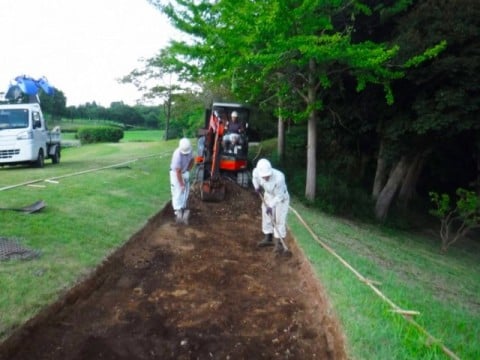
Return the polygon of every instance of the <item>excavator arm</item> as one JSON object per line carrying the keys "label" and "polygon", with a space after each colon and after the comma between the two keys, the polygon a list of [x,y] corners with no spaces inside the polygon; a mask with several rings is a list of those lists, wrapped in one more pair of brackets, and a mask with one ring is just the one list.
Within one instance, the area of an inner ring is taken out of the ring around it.
{"label": "excavator arm", "polygon": [[225,195],[225,185],[221,179],[219,167],[220,159],[221,145],[224,132],[224,121],[216,111],[211,113],[208,132],[206,133],[205,149],[204,171],[208,173],[203,182],[201,188],[201,198],[205,201],[220,201],[224,199]]}

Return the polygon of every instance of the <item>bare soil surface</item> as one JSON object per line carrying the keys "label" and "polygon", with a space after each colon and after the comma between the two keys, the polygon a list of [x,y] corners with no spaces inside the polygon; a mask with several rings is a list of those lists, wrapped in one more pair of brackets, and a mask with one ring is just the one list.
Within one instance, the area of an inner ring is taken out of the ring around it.
{"label": "bare soil surface", "polygon": [[104,261],[92,275],[18,330],[0,346],[0,359],[37,359],[59,360],[76,359],[346,359],[343,336],[321,287],[303,254],[289,233],[286,240],[293,257],[275,256],[271,248],[257,248],[256,243],[262,238],[261,227],[260,200],[251,192],[228,183],[226,199],[220,203],[201,202],[194,189],[190,198],[190,222],[188,226],[175,224],[170,203],[121,248]]}

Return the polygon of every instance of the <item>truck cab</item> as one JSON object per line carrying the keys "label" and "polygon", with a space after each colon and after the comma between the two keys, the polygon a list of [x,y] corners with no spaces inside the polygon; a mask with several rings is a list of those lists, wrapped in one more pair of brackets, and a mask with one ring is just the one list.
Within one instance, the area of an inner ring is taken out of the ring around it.
{"label": "truck cab", "polygon": [[59,163],[61,147],[60,142],[60,128],[50,131],[48,129],[39,103],[17,103],[15,104],[0,104],[0,165],[14,165],[24,163],[29,163],[39,167],[43,167],[45,158],[50,158],[54,164]]}

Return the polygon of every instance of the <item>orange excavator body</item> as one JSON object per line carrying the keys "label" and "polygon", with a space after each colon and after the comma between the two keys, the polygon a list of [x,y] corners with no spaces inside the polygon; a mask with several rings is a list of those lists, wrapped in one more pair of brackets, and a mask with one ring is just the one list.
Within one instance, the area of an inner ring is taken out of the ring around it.
{"label": "orange excavator body", "polygon": [[195,158],[195,162],[197,166],[197,178],[201,183],[201,198],[205,201],[220,201],[224,199],[225,195],[225,186],[224,179],[227,177],[234,179],[242,186],[248,187],[248,162],[247,158],[248,144],[248,139],[245,133],[241,134],[242,140],[241,146],[237,145],[232,149],[226,149],[223,138],[227,130],[227,126],[230,114],[234,111],[242,115],[242,120],[247,124],[249,112],[247,108],[239,104],[225,103],[214,103],[211,109],[207,110],[206,115],[206,128],[200,130],[200,134],[199,143],[203,143],[203,147],[199,146],[199,153]]}

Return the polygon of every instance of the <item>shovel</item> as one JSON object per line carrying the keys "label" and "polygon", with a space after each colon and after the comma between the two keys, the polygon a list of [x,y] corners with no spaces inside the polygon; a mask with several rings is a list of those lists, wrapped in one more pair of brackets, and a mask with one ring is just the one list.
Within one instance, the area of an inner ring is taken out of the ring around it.
{"label": "shovel", "polygon": [[[183,192],[183,205],[178,214],[177,215],[176,222],[178,223],[182,223],[186,225],[188,225],[189,215],[190,215],[190,211],[187,207],[187,188],[185,188]],[[185,185],[189,187],[189,183]]]}
{"label": "shovel", "polygon": [[41,210],[45,207],[45,204],[43,200],[40,200],[30,205],[20,208],[0,208],[0,210],[8,210],[21,212],[28,213],[32,213],[37,212]]}
{"label": "shovel", "polygon": [[[274,216],[273,215],[269,215],[270,217],[274,228],[277,232],[279,236],[279,239],[283,249],[283,254],[287,256],[291,256],[292,254],[290,250],[288,248],[283,237],[281,237],[277,228]],[[259,194],[261,199],[264,205],[267,206],[263,196],[260,192]]]}
{"label": "shovel", "polygon": [[[281,244],[283,248],[283,255],[287,256],[291,256],[292,254],[290,250],[288,248],[284,240],[284,238],[279,235],[279,239]],[[271,217],[271,218],[273,225],[273,226],[277,231],[278,234],[278,229],[277,229],[276,225],[273,214]]]}

